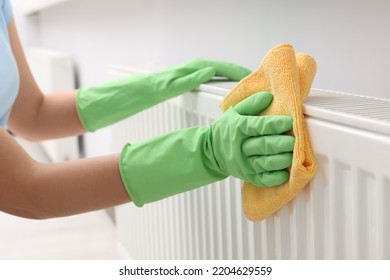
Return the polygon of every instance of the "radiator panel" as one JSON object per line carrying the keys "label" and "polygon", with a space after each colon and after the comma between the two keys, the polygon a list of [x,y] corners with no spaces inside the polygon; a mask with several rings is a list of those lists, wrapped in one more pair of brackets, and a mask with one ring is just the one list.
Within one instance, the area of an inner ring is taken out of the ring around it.
{"label": "radiator panel", "polygon": [[[124,258],[145,259],[390,259],[390,243],[387,238],[390,232],[389,206],[386,202],[390,197],[390,178],[385,166],[389,166],[390,150],[390,124],[388,120],[390,110],[386,111],[389,101],[369,99],[371,108],[375,109],[376,101],[381,112],[365,114],[363,108],[366,101],[354,96],[348,100],[348,95],[314,90],[305,106],[306,120],[318,166],[318,170],[312,182],[292,201],[273,215],[260,222],[249,222],[243,215],[241,203],[241,181],[231,178],[139,208],[129,204],[116,208],[116,214],[121,251]],[[156,106],[114,126],[112,130],[114,151],[119,151],[126,142],[135,142],[167,132],[195,125],[207,125],[220,115],[218,104],[232,85],[227,83],[200,86],[198,91],[189,93]],[[349,104],[344,111],[342,105],[348,101],[354,103],[359,102],[357,114]],[[113,77],[118,77],[129,72],[116,69],[111,72]],[[344,99],[338,104],[338,99]]]}

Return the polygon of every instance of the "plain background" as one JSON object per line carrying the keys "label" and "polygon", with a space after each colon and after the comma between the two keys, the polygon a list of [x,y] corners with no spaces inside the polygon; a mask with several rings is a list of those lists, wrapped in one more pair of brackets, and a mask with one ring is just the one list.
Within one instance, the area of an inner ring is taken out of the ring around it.
{"label": "plain background", "polygon": [[[107,64],[147,63],[174,64],[196,57],[229,61],[240,64],[254,70],[269,49],[275,45],[284,42],[292,44],[296,51],[308,53],[315,58],[318,64],[318,71],[313,87],[379,97],[389,98],[390,88],[389,78],[390,60],[390,1],[384,0],[367,1],[363,0],[338,0],[322,1],[300,0],[288,1],[280,0],[134,0],[70,0],[43,10],[37,15],[33,15],[26,19],[18,17],[20,33],[26,46],[42,46],[71,53],[75,58],[80,76],[80,85],[91,85],[107,79]],[[17,13],[24,0],[11,0]]]}
{"label": "plain background", "polygon": [[[154,64],[170,65],[180,63],[195,57],[234,62],[254,70],[270,48],[280,43],[291,43],[297,52],[306,52],[315,58],[318,68],[313,87],[323,89],[384,98],[390,98],[390,38],[389,34],[390,20],[390,0],[338,0],[322,1],[300,0],[289,1],[281,0],[123,0],[66,0],[27,17],[21,12],[26,0],[11,0],[14,6],[15,14],[24,46],[29,47],[42,47],[65,52],[73,56],[78,74],[79,86],[89,86],[105,81],[109,78],[107,72],[109,65]],[[104,129],[92,135],[88,133],[85,137],[87,156],[100,155],[110,153],[110,132]]]}

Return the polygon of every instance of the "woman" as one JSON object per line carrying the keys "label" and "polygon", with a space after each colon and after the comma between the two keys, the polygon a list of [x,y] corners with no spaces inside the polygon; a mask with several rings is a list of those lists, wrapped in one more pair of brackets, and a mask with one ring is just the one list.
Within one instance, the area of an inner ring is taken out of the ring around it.
{"label": "woman", "polygon": [[84,159],[56,164],[43,164],[32,159],[5,130],[5,126],[14,133],[27,139],[35,141],[82,134],[86,131],[93,131],[109,125],[165,100],[189,91],[219,75],[232,80],[239,80],[249,74],[249,70],[229,63],[196,59],[181,65],[168,68],[160,72],[132,77],[88,88],[48,95],[43,95],[33,78],[26,61],[18,36],[9,0],[0,0],[0,160],[0,210],[18,216],[39,219],[64,216],[110,207],[132,201],[138,206],[148,203],[223,179],[231,175],[262,187],[275,186],[288,180],[287,168],[291,165],[294,137],[281,135],[292,128],[292,119],[286,116],[257,117],[272,102],[272,95],[267,92],[256,93],[229,110],[208,127],[194,127],[174,132],[132,145],[126,144],[121,153],[97,158]]}

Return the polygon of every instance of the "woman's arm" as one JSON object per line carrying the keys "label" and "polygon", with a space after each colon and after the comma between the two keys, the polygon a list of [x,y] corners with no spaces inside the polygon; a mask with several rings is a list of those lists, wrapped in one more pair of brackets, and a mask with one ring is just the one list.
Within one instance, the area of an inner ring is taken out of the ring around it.
{"label": "woman's arm", "polygon": [[34,161],[4,129],[0,129],[0,211],[27,218],[40,219],[72,215],[105,208],[129,202],[130,198],[123,185],[118,168],[118,155],[113,155],[54,164],[44,164]]}
{"label": "woman's arm", "polygon": [[20,86],[18,96],[15,102],[7,125],[15,133],[27,139],[36,141],[40,140],[63,137],[81,134],[85,131],[80,121],[76,108],[76,91],[70,91],[44,95],[37,85],[29,68],[18,36],[14,19],[12,19],[8,26],[9,33],[12,50],[17,63],[20,77]]}
{"label": "woman's arm", "polygon": [[[118,155],[113,155],[54,164],[44,164],[34,161],[13,138],[5,130],[0,128],[0,210],[18,216],[29,218],[39,219],[66,216],[101,209],[131,201],[123,185],[118,168]],[[85,131],[77,114],[75,100],[75,91],[66,92],[44,95],[37,85],[27,63],[17,32],[14,20],[12,20],[8,26],[11,45],[18,67],[20,78],[20,88],[7,125],[15,133],[29,140],[39,140],[80,134]]]}

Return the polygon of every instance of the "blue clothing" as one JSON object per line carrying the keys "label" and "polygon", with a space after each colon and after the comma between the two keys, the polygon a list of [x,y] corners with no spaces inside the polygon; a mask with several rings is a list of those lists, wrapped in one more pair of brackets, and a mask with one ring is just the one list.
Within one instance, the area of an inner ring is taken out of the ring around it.
{"label": "blue clothing", "polygon": [[18,71],[14,57],[10,45],[8,33],[7,26],[10,21],[12,17],[12,8],[9,0],[0,0],[0,127],[6,126],[5,125],[8,117],[12,106],[14,102],[18,92],[19,86],[19,76]]}

